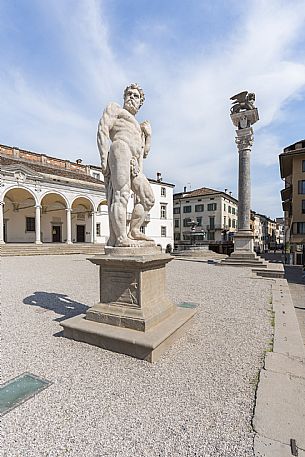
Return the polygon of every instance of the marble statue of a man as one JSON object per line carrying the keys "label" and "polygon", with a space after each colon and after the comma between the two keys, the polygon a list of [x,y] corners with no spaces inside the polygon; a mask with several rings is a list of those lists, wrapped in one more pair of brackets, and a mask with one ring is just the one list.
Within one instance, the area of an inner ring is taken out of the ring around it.
{"label": "marble statue of a man", "polygon": [[[139,124],[135,117],[144,101],[144,91],[136,84],[132,84],[124,90],[124,103],[123,108],[115,103],[110,103],[106,108],[98,124],[97,141],[101,159],[101,165],[104,176],[108,206],[110,235],[107,246],[120,246],[127,247],[148,245],[154,244],[152,240],[139,230],[142,225],[148,212],[154,204],[154,196],[149,182],[143,173],[143,160],[147,155],[150,149],[151,137],[151,128],[149,122],[145,121]],[[129,231],[127,235],[127,206],[131,189],[134,193],[134,207],[131,218]],[[109,139],[112,143],[109,149]]]}

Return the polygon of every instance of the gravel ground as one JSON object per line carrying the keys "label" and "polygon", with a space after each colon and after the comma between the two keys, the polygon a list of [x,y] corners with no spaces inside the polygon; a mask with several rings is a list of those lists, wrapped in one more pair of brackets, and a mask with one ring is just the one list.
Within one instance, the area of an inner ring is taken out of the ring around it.
{"label": "gravel ground", "polygon": [[198,311],[191,329],[164,354],[155,365],[64,338],[60,334],[62,320],[84,312],[98,300],[98,268],[85,260],[85,256],[68,256],[8,257],[1,260],[2,362],[2,382],[27,371],[52,381],[52,385],[2,417],[2,443],[0,454],[6,457],[59,457],[64,456],[83,457],[213,457],[253,457],[253,435],[251,424],[258,370],[262,366],[264,351],[272,334],[269,311],[271,292],[269,280],[251,279],[251,270],[228,267],[219,267],[196,262],[173,261],[167,266],[168,294],[175,303],[186,301],[198,303]]}

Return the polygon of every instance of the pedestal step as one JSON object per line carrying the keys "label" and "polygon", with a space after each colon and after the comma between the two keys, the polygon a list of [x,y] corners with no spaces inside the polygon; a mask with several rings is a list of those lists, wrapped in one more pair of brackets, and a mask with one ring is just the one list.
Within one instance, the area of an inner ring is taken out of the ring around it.
{"label": "pedestal step", "polygon": [[268,265],[267,262],[263,261],[259,259],[255,259],[237,258],[228,258],[223,260],[222,260],[219,265],[228,266],[252,267],[263,268],[267,268]]}
{"label": "pedestal step", "polygon": [[67,244],[65,243],[45,243],[47,244],[22,243],[16,244],[10,243],[0,246],[0,256],[23,256],[46,255],[61,255],[84,254],[91,255],[96,254],[100,254],[104,252],[104,245],[100,244],[82,243]]}
{"label": "pedestal step", "polygon": [[191,323],[191,319],[196,312],[196,309],[184,308],[177,307],[174,313],[169,317],[151,329],[145,332],[110,325],[96,322],[85,319],[85,315],[77,316],[64,321],[60,324],[64,329],[64,336],[68,338],[94,345],[110,351],[124,354],[151,362],[157,361],[163,352],[167,350],[173,342],[183,334]]}

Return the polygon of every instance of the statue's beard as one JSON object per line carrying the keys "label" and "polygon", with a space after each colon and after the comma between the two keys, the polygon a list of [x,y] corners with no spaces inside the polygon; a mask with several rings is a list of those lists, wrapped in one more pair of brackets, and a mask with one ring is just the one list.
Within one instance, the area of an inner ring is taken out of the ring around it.
{"label": "statue's beard", "polygon": [[137,113],[138,109],[134,100],[130,99],[127,99],[124,104],[124,108],[132,114],[135,115]]}

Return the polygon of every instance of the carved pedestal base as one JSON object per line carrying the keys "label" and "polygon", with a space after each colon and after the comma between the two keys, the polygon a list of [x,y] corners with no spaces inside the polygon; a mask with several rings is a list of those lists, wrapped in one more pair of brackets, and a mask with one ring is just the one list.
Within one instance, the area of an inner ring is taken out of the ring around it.
{"label": "carved pedestal base", "polygon": [[195,313],[196,309],[180,308],[171,303],[165,294],[165,265],[172,260],[171,256],[162,254],[157,249],[150,250],[148,255],[142,255],[139,249],[132,253],[128,253],[125,248],[117,249],[115,254],[98,256],[88,259],[100,267],[100,302],[88,310],[86,314],[69,319],[63,322],[64,336],[104,348],[116,352],[122,353],[152,362],[157,360],[164,350],[184,331],[186,325]]}

